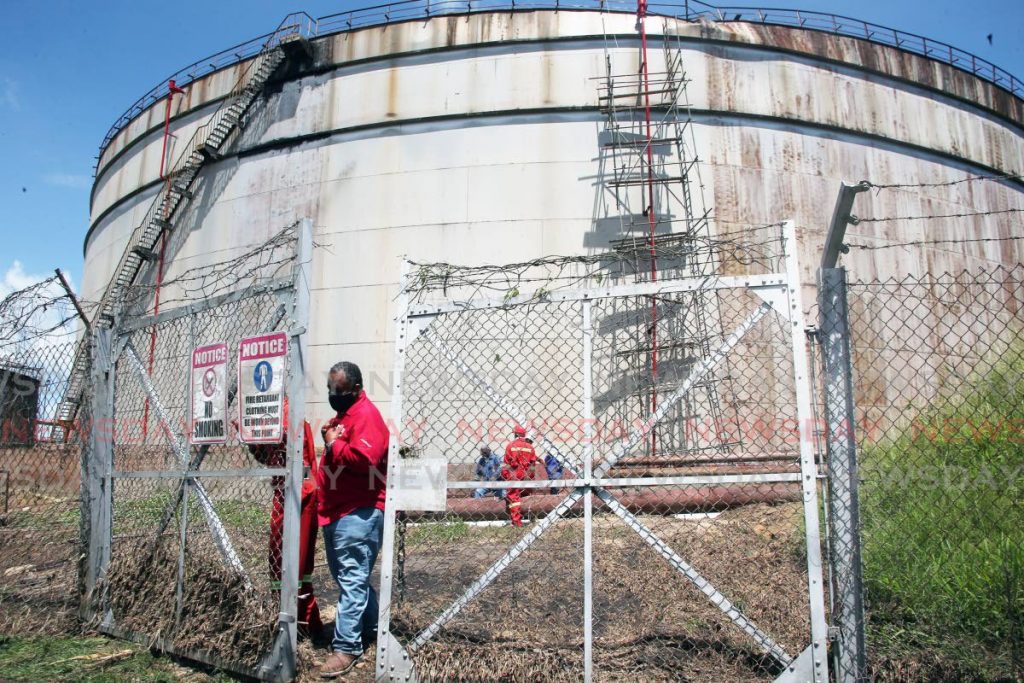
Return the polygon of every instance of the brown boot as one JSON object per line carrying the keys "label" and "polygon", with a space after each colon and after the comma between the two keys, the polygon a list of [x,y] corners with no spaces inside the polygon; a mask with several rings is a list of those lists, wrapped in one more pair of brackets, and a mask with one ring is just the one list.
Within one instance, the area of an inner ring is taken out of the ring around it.
{"label": "brown boot", "polygon": [[351,670],[359,659],[359,656],[347,653],[335,651],[330,654],[320,668],[320,677],[326,679],[334,679],[346,673]]}

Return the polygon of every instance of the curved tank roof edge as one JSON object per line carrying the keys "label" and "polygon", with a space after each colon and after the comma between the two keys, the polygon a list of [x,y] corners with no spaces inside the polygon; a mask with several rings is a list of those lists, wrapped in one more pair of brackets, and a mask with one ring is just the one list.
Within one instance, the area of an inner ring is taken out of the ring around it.
{"label": "curved tank roof edge", "polygon": [[[650,12],[655,16],[683,19],[690,22],[707,21],[718,23],[750,23],[824,33],[856,39],[891,48],[945,65],[972,76],[989,85],[1008,93],[1019,101],[1024,101],[1024,82],[988,61],[948,44],[918,35],[834,14],[792,9],[729,8],[734,18],[728,19],[721,8],[705,5],[708,9],[695,10],[687,3],[678,7],[687,13],[674,15],[666,12]],[[467,12],[455,9],[431,12],[429,0],[406,0],[402,2],[357,9],[316,18],[311,38],[324,38],[343,33],[412,21],[450,16],[466,16]],[[516,6],[515,0],[495,0],[471,14],[547,11],[577,11],[623,13],[635,13],[635,9],[626,0],[582,0],[593,3],[592,7],[578,6],[567,8],[557,0],[535,0],[530,7]],[[178,77],[178,86],[185,86],[251,58],[242,48],[273,34],[265,34],[189,64],[170,78]],[[96,170],[109,143],[139,115],[166,95],[166,81],[162,81],[129,107],[108,130],[98,152]],[[332,20],[339,28],[320,31],[320,24]],[[808,21],[820,17],[823,25],[833,29],[820,28]],[[217,63],[226,53],[234,54],[236,59]],[[959,65],[960,61],[971,62],[973,71]],[[919,40],[923,46],[920,51],[913,49]],[[204,64],[214,64],[216,68],[202,69]],[[948,53],[950,60],[937,58]],[[881,37],[892,38],[892,42],[883,41]],[[747,20],[744,12],[754,20]]]}

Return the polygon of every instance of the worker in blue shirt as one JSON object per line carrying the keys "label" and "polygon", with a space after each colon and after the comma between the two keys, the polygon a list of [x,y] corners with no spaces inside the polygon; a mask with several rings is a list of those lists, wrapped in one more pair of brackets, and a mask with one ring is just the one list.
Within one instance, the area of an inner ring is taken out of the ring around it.
{"label": "worker in blue shirt", "polygon": [[[480,454],[475,467],[475,476],[478,481],[497,481],[500,477],[501,462],[497,455],[487,446],[480,447]],[[492,494],[500,498],[504,498],[504,491],[501,489],[489,489],[484,487],[475,489],[472,495],[473,498],[482,498],[489,494]]]}
{"label": "worker in blue shirt", "polygon": [[[558,480],[562,478],[564,470],[561,463],[552,453],[548,452],[545,456],[544,462],[548,480]],[[559,487],[551,487],[550,490],[551,494],[557,493]]]}

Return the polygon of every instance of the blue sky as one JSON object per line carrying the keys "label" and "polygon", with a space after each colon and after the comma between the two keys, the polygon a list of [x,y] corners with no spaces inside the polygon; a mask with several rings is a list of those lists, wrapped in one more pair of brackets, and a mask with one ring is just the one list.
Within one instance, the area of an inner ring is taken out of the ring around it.
{"label": "blue sky", "polygon": [[[4,39],[0,43],[0,261],[0,295],[52,273],[54,266],[65,269],[77,285],[81,280],[83,239],[88,226],[88,201],[94,158],[107,128],[133,101],[183,66],[232,45],[272,30],[291,11],[304,10],[315,17],[377,2],[340,2],[336,0],[300,0],[301,4],[255,0],[174,0],[167,2],[113,0],[3,0]],[[886,0],[861,0],[857,2],[764,0],[762,6],[799,8],[842,14],[941,40],[984,58],[1024,79],[1024,0]],[[748,0],[729,4],[758,5]]]}

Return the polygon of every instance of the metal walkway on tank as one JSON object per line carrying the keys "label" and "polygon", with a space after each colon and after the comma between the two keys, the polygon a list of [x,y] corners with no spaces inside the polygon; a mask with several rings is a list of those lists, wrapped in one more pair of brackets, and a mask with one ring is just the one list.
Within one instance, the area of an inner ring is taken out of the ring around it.
{"label": "metal walkway on tank", "polygon": [[[153,200],[143,219],[132,233],[110,281],[106,287],[92,321],[93,326],[108,327],[124,303],[122,295],[142,273],[147,264],[158,262],[157,247],[167,239],[201,183],[201,171],[207,163],[217,160],[236,137],[243,124],[244,116],[263,89],[268,80],[288,57],[297,50],[308,51],[303,29],[308,26],[290,14],[267,39],[216,111],[199,127],[185,145],[183,151],[167,171],[161,170],[164,185]],[[67,390],[58,407],[56,421],[68,430],[75,420],[88,375],[90,337],[86,334],[78,343]]]}

